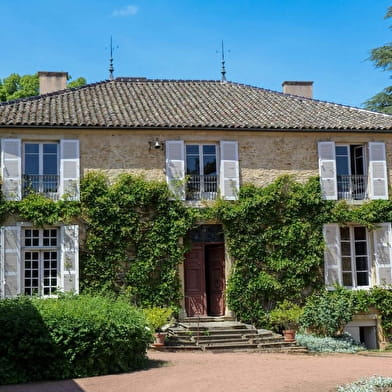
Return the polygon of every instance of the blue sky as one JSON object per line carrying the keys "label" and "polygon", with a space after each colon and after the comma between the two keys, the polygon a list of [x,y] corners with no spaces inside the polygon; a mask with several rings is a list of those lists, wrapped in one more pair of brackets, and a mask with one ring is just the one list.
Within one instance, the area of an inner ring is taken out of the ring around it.
{"label": "blue sky", "polygon": [[377,69],[367,60],[371,49],[392,41],[391,20],[384,20],[385,12],[392,2],[385,0],[191,0],[78,0],[0,0],[0,12],[2,29],[0,51],[0,79],[12,73],[29,74],[39,71],[66,71],[74,77],[85,76],[89,83],[108,79],[109,40],[112,34],[115,47],[114,58],[115,76],[139,76],[162,79],[220,79],[220,45],[223,38],[226,49],[227,80],[280,91],[283,80],[314,80],[314,98],[359,107],[364,101],[391,83],[389,73]]}

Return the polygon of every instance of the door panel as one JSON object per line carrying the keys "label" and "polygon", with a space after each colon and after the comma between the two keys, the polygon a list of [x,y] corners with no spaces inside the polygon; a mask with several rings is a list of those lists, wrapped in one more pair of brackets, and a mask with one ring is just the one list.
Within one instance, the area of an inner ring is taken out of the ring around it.
{"label": "door panel", "polygon": [[225,282],[225,262],[224,247],[223,243],[218,245],[207,245],[205,249],[206,281],[208,315],[215,316],[222,316],[225,312],[224,296]]}
{"label": "door panel", "polygon": [[207,315],[206,291],[205,282],[205,272],[204,249],[204,244],[194,244],[190,252],[187,253],[184,266],[185,279],[185,303],[186,311],[188,316],[203,316]]}

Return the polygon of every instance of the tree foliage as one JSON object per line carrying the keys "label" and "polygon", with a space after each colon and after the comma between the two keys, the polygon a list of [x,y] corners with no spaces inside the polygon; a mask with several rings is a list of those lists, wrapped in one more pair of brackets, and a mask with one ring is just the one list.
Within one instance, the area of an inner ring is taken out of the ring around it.
{"label": "tree foliage", "polygon": [[[38,73],[34,74],[27,74],[22,76],[16,73],[13,73],[3,79],[0,79],[0,102],[13,100],[39,95],[39,80]],[[72,88],[81,86],[86,84],[86,79],[82,77],[77,78],[77,79],[69,81],[67,85],[68,88]]]}
{"label": "tree foliage", "polygon": [[[389,114],[392,114],[392,86],[388,86],[382,91],[378,93],[364,103],[365,108],[372,110]],[[374,64],[376,68],[379,68],[384,71],[392,71],[392,42],[391,42],[381,46],[373,49],[369,58]],[[392,7],[389,7],[385,16],[386,19],[392,17]]]}

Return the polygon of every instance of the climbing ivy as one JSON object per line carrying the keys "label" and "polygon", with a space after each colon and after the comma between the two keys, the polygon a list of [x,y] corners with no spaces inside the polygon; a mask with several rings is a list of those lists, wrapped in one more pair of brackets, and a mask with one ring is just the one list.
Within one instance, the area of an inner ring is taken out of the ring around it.
{"label": "climbing ivy", "polygon": [[180,241],[193,225],[196,217],[196,211],[185,207],[183,203],[177,200],[170,200],[170,193],[165,183],[149,181],[129,175],[121,175],[113,185],[109,185],[107,178],[98,173],[90,173],[83,179],[81,186],[82,215],[87,225],[87,235],[81,259],[81,286],[83,290],[116,292],[128,295],[133,303],[143,306],[178,306],[180,298],[180,283],[176,267],[183,259],[186,248]]}
{"label": "climbing ivy", "polygon": [[303,304],[307,296],[323,287],[323,260],[324,242],[322,234],[323,224],[332,222],[342,224],[355,222],[373,229],[376,223],[392,221],[392,203],[388,200],[369,201],[359,205],[351,205],[343,201],[322,201],[318,177],[312,178],[303,184],[296,182],[292,177],[282,176],[268,186],[262,188],[251,185],[244,186],[240,191],[238,200],[234,202],[219,200],[215,207],[215,213],[224,225],[226,241],[234,265],[228,280],[227,293],[228,304],[242,320],[261,326],[268,325],[267,314],[279,302],[287,300]]}

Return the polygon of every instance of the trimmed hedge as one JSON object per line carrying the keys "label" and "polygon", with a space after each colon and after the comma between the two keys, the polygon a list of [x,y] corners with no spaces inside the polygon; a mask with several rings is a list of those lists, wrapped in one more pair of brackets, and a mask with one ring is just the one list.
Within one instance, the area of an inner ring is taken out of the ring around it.
{"label": "trimmed hedge", "polygon": [[101,297],[83,296],[65,296],[57,299],[32,299],[24,297],[0,301],[0,384],[18,383],[41,380],[83,377],[123,372],[144,367],[146,362],[146,350],[152,338],[144,316],[141,312],[124,302]]}

